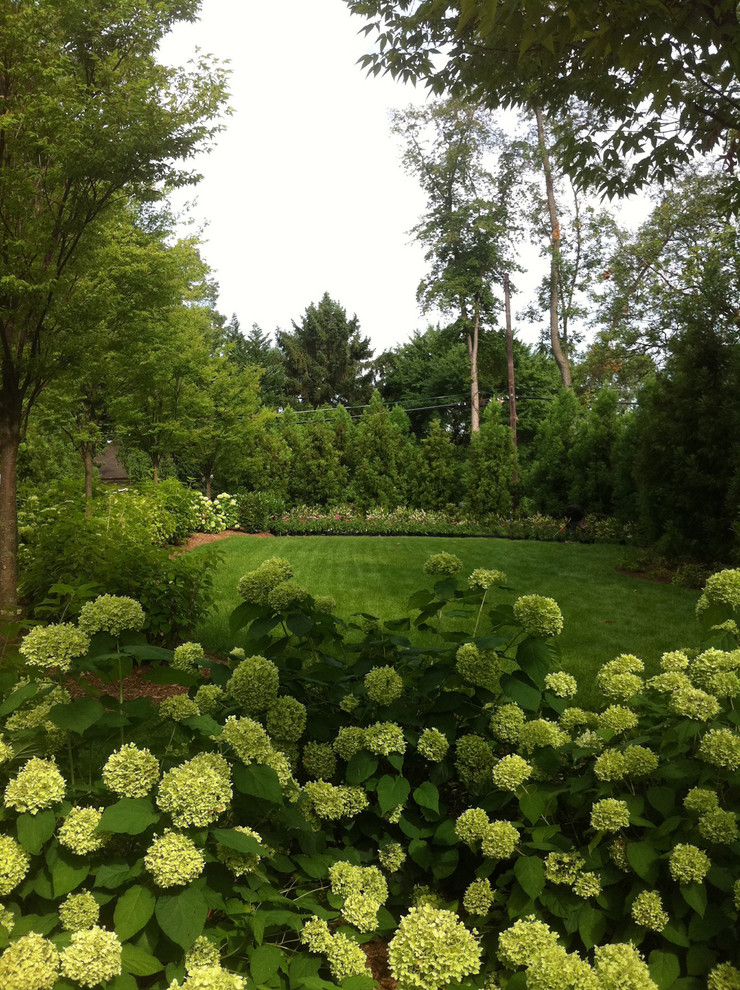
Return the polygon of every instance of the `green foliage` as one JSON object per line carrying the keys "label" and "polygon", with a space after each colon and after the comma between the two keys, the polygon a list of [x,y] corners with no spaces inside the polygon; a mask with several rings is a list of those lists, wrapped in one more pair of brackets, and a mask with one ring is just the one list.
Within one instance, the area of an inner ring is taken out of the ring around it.
{"label": "green foliage", "polygon": [[347,494],[362,509],[374,507],[389,509],[404,502],[407,469],[411,452],[411,442],[406,429],[395,422],[376,390],[354,431],[352,459],[354,470]]}
{"label": "green foliage", "polygon": [[280,515],[285,507],[281,498],[268,491],[252,491],[239,496],[237,502],[237,510],[239,526],[244,532],[251,533],[264,532],[269,528],[271,517]]}
{"label": "green foliage", "polygon": [[457,502],[460,496],[459,483],[461,460],[458,450],[453,446],[450,434],[441,425],[439,419],[433,419],[430,424],[428,434],[420,442],[417,468],[410,480],[411,502],[425,510],[439,510]]}
{"label": "green foliage", "polygon": [[[277,611],[268,603],[235,610],[231,627],[247,637],[253,657],[237,652],[229,665],[200,660],[212,683],[227,689],[210,713],[172,722],[167,703],[116,700],[114,690],[71,706],[64,685],[45,674],[17,689],[14,676],[3,677],[1,774],[6,782],[0,847],[4,968],[43,952],[52,973],[81,974],[79,953],[108,980],[121,968],[118,985],[164,990],[176,979],[187,985],[243,988],[248,978],[284,990],[308,986],[372,987],[358,943],[380,937],[390,943],[390,969],[403,988],[481,987],[494,976],[507,989],[527,985],[550,989],[566,973],[588,986],[616,987],[625,974],[642,990],[699,989],[722,978],[734,979],[735,923],[740,905],[735,807],[740,785],[740,736],[730,697],[740,690],[737,626],[740,596],[737,572],[726,572],[710,580],[700,614],[709,639],[701,651],[664,653],[659,677],[644,679],[641,660],[626,655],[603,667],[597,679],[605,699],[593,712],[567,706],[557,671],[559,612],[553,600],[530,595],[505,608],[488,582],[434,573],[410,601],[416,627],[438,631],[435,647],[421,651],[404,634],[411,622],[363,616],[349,630],[308,596]],[[179,684],[195,696],[203,677],[171,669],[172,654],[145,645],[139,633],[123,630],[116,641],[99,632],[77,666],[113,683],[136,662],[154,663],[151,680]],[[283,743],[265,730],[276,717],[269,697],[246,718],[229,688],[244,666],[271,670],[271,691],[295,738]],[[472,684],[459,667],[460,646],[498,672],[485,686]],[[333,782],[308,779],[300,753],[314,754],[333,748],[335,761],[322,760]],[[463,618],[469,631],[448,635],[439,628],[444,612]],[[382,669],[395,674],[393,692],[375,690]],[[81,927],[84,939],[62,933],[79,920]],[[47,986],[60,990],[68,985],[52,976]],[[716,703],[708,718],[704,698]]]}
{"label": "green foliage", "polygon": [[465,477],[466,504],[473,515],[508,513],[513,505],[512,495],[516,468],[516,454],[510,428],[499,424],[491,414],[484,414],[480,430],[472,436],[467,458]]}

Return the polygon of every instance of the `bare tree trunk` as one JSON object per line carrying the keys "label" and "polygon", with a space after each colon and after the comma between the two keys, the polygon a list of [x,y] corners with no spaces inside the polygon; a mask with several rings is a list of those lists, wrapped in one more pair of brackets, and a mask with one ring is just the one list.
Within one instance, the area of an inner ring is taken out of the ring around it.
{"label": "bare tree trunk", "polygon": [[160,460],[158,454],[153,454],[151,455],[153,470],[153,481],[156,485],[159,481],[159,474]]}
{"label": "bare tree trunk", "polygon": [[516,408],[513,351],[513,334],[511,317],[509,276],[507,272],[504,276],[505,309],[506,317],[506,343],[507,359],[510,427],[513,435],[513,442],[516,449],[517,444],[516,427],[517,421]]}
{"label": "bare tree trunk", "polygon": [[82,456],[84,467],[84,496],[86,500],[92,500],[92,482],[93,474],[92,451],[92,443],[86,441],[82,446]]}
{"label": "bare tree trunk", "polygon": [[205,491],[205,495],[209,500],[211,497],[211,481],[212,475],[207,473],[206,478]]}
{"label": "bare tree trunk", "polygon": [[17,616],[18,606],[18,538],[17,515],[17,459],[20,440],[20,423],[6,422],[0,424],[0,621],[11,621]]}
{"label": "bare tree trunk", "polygon": [[567,388],[571,387],[571,376],[568,356],[561,345],[558,326],[558,290],[559,246],[560,232],[555,199],[553,178],[547,148],[543,117],[540,109],[535,107],[534,112],[536,117],[539,143],[542,156],[548,206],[552,231],[551,260],[550,336],[553,356],[560,373],[563,386]]}
{"label": "bare tree trunk", "polygon": [[480,406],[478,376],[478,365],[477,361],[478,351],[480,307],[478,301],[476,300],[472,334],[467,334],[467,342],[470,365],[471,409],[471,433],[479,432],[480,427]]}

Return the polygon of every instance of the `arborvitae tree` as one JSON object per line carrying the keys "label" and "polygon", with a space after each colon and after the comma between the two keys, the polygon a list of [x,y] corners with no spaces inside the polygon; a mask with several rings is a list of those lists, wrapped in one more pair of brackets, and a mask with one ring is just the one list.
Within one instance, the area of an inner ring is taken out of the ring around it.
{"label": "arborvitae tree", "polygon": [[379,506],[390,510],[404,503],[405,493],[404,479],[411,448],[410,438],[392,417],[378,392],[374,392],[369,405],[364,411],[355,431],[354,440],[354,475],[349,487],[349,496],[363,509]]}
{"label": "arborvitae tree", "polygon": [[531,445],[529,465],[524,477],[521,491],[531,507],[556,517],[561,516],[567,504],[575,499],[575,482],[570,461],[571,450],[578,437],[585,414],[585,409],[572,390],[563,390],[549,405],[548,414],[535,435]]}
{"label": "arborvitae tree", "polygon": [[496,411],[485,409],[480,430],[471,436],[465,473],[466,503],[469,510],[476,515],[491,513],[507,513],[513,508],[514,475],[516,468],[516,456],[511,429],[497,422]]}
{"label": "arborvitae tree", "polygon": [[568,460],[573,479],[571,489],[574,500],[589,512],[604,515],[613,515],[616,508],[615,487],[619,479],[618,460],[620,453],[620,442],[625,429],[625,422],[620,411],[618,395],[613,390],[604,389],[596,395],[587,410],[570,450]]}
{"label": "arborvitae tree", "polygon": [[461,454],[462,449],[454,445],[450,434],[441,424],[438,418],[431,420],[428,433],[419,444],[415,476],[411,490],[411,498],[414,505],[427,510],[441,510],[452,504],[459,504],[464,494],[461,478],[463,462]]}

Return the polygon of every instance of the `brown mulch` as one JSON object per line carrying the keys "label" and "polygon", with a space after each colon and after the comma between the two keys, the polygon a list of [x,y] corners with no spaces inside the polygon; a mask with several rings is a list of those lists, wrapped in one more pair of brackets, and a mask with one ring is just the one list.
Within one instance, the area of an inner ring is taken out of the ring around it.
{"label": "brown mulch", "polygon": [[376,939],[361,946],[366,956],[368,965],[372,972],[373,977],[377,980],[383,990],[397,990],[398,984],[391,974],[388,963],[387,943],[381,939]]}
{"label": "brown mulch", "polygon": [[[123,678],[123,700],[129,701],[144,697],[148,697],[156,704],[173,695],[187,693],[187,687],[174,684],[156,684],[146,680],[145,675],[152,669],[148,666],[134,667],[131,674]],[[69,678],[65,685],[73,699],[88,698],[106,694],[117,699],[119,690],[118,680],[106,684],[96,676],[89,672],[74,679]]]}
{"label": "brown mulch", "polygon": [[226,530],[219,533],[194,533],[189,536],[182,546],[175,548],[175,552],[184,552],[217,541],[237,536],[244,537],[256,537],[261,538],[273,536],[270,532],[250,533],[249,534],[238,530]]}

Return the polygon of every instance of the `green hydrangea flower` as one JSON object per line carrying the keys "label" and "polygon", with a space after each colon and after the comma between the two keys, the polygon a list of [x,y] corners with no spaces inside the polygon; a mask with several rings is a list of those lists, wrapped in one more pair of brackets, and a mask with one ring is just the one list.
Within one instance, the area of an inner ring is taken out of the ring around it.
{"label": "green hydrangea flower", "polygon": [[110,838],[110,833],[96,831],[104,814],[102,809],[72,806],[58,832],[58,840],[60,844],[77,855],[86,855],[101,848]]}
{"label": "green hydrangea flower", "polygon": [[597,733],[589,729],[582,732],[575,737],[574,741],[577,747],[585,749],[601,750],[604,746],[604,741]]}
{"label": "green hydrangea flower", "polygon": [[174,825],[180,828],[194,827],[201,828],[211,824],[228,808],[233,795],[229,765],[225,759],[217,754],[204,753],[181,765],[171,769],[162,777],[157,798],[157,805],[163,811],[170,814]]}
{"label": "green hydrangea flower", "polygon": [[231,715],[226,721],[219,738],[228,743],[234,750],[241,761],[248,765],[253,762],[266,763],[273,749],[271,742],[263,726],[250,718],[238,718]]}
{"label": "green hydrangea flower", "polygon": [[365,675],[364,683],[368,698],[374,704],[386,706],[391,704],[403,695],[403,680],[392,666],[383,667],[374,667]]}
{"label": "green hydrangea flower", "polygon": [[193,699],[200,715],[211,715],[219,706],[224,697],[224,691],[220,686],[213,684],[204,684],[199,687]]}
{"label": "green hydrangea flower", "polygon": [[429,555],[423,567],[425,573],[432,576],[451,576],[459,572],[464,565],[458,556],[445,552]]}
{"label": "green hydrangea flower", "polygon": [[383,869],[390,873],[396,872],[401,868],[407,857],[406,853],[400,843],[389,841],[384,844],[378,851],[378,859]]}
{"label": "green hydrangea flower", "polygon": [[187,836],[166,829],[162,836],[155,837],[148,849],[143,863],[158,886],[165,888],[187,884],[202,874],[205,863],[203,855]]}
{"label": "green hydrangea flower", "polygon": [[452,983],[459,983],[467,976],[477,974],[480,969],[481,948],[473,934],[469,932],[453,913],[424,905],[412,908],[401,920],[395,935],[388,945],[388,955],[391,972],[398,983],[399,990],[438,990]]}
{"label": "green hydrangea flower", "polygon": [[680,689],[691,689],[693,686],[691,681],[687,675],[681,671],[675,670],[670,670],[649,678],[646,682],[646,686],[651,689],[663,693],[671,693]]}
{"label": "green hydrangea flower", "polygon": [[707,985],[707,990],[740,990],[740,970],[728,963],[722,963],[711,970],[708,976]]}
{"label": "green hydrangea flower", "polygon": [[[243,853],[224,846],[220,842],[217,846],[217,858],[238,877],[252,872],[256,869],[261,857],[259,853]],[[258,843],[262,843],[262,838],[259,833],[246,826],[236,826],[233,830],[255,839]]]}
{"label": "green hydrangea flower", "polygon": [[490,720],[489,727],[495,738],[507,743],[514,744],[518,741],[520,732],[526,718],[523,710],[516,703],[508,703],[496,708]]}
{"label": "green hydrangea flower", "polygon": [[519,920],[499,935],[498,956],[503,965],[510,969],[514,969],[526,965],[541,952],[557,945],[557,935],[544,922],[538,921],[533,915]]}
{"label": "green hydrangea flower", "polygon": [[580,728],[591,729],[595,729],[599,724],[599,717],[596,713],[585,710],[579,707],[568,707],[563,711],[559,717],[558,722],[561,728],[567,733],[571,733]]}
{"label": "green hydrangea flower", "polygon": [[598,831],[607,832],[615,832],[629,826],[629,808],[625,802],[617,799],[608,798],[598,801],[593,805],[590,819],[592,827]]}
{"label": "green hydrangea flower", "polygon": [[11,761],[14,756],[14,751],[12,746],[10,743],[6,742],[2,735],[0,735],[0,765]]}
{"label": "green hydrangea flower", "polygon": [[597,874],[592,872],[584,872],[573,882],[573,890],[575,894],[585,899],[592,897],[598,897],[602,889],[600,880]]}
{"label": "green hydrangea flower", "polygon": [[326,614],[333,614],[337,608],[337,603],[335,599],[329,596],[316,596],[314,599],[314,604],[317,610]]}
{"label": "green hydrangea flower", "polygon": [[359,704],[359,699],[355,696],[351,694],[347,694],[340,700],[339,706],[344,712],[350,713],[354,711]]}
{"label": "green hydrangea flower", "polygon": [[46,760],[34,757],[28,760],[20,772],[8,783],[4,795],[4,805],[21,813],[27,812],[33,815],[62,801],[66,790],[66,784],[53,759]]}
{"label": "green hydrangea flower", "polygon": [[491,823],[485,811],[479,808],[473,808],[462,812],[455,824],[455,833],[460,839],[468,844],[471,849],[476,848],[483,835]]}
{"label": "green hydrangea flower", "polygon": [[58,912],[62,928],[67,931],[78,931],[87,929],[96,925],[99,918],[100,907],[92,894],[88,890],[78,894],[69,894],[59,906]]}
{"label": "green hydrangea flower", "polygon": [[507,577],[504,572],[497,570],[492,570],[481,568],[476,568],[470,575],[468,579],[468,584],[469,588],[476,588],[486,591],[491,587],[495,585],[505,585],[507,582]]}
{"label": "green hydrangea flower", "polygon": [[652,751],[645,747],[637,745],[626,746],[623,755],[627,775],[634,777],[647,776],[653,773],[657,768],[659,764],[658,758]]}
{"label": "green hydrangea flower", "polygon": [[363,788],[342,785],[336,786],[324,781],[309,781],[304,785],[303,790],[309,800],[309,808],[318,818],[328,820],[335,820],[345,817],[351,817],[368,806],[368,800]]}
{"label": "green hydrangea flower", "polygon": [[406,747],[406,743],[402,729],[396,722],[378,722],[364,730],[364,747],[376,755],[404,754]]}
{"label": "green hydrangea flower", "polygon": [[82,608],[78,620],[78,625],[83,632],[90,636],[102,631],[110,633],[113,637],[118,637],[124,631],[130,630],[135,631],[143,629],[145,622],[145,616],[140,603],[128,597],[108,595],[103,595],[90,602],[85,603]]}
{"label": "green hydrangea flower", "polygon": [[69,622],[55,625],[34,627],[22,640],[19,649],[29,665],[45,671],[51,670],[55,668],[61,672],[66,672],[70,669],[73,659],[86,655],[90,644],[89,636]]}
{"label": "green hydrangea flower", "polygon": [[700,817],[697,828],[700,834],[708,842],[720,844],[727,844],[735,842],[738,836],[738,829],[734,813],[717,808],[708,811]]}
{"label": "green hydrangea flower", "polygon": [[337,761],[331,746],[328,744],[311,741],[304,746],[302,762],[307,775],[312,779],[329,781],[334,777],[337,767]]}
{"label": "green hydrangea flower", "polygon": [[193,968],[181,985],[176,979],[170,985],[168,990],[245,990],[247,983],[246,978],[222,969],[218,966],[203,966]]}
{"label": "green hydrangea flower", "polygon": [[549,746],[557,749],[570,741],[568,736],[556,722],[543,719],[534,719],[524,723],[520,729],[518,743],[520,748],[528,756],[537,749]]}
{"label": "green hydrangea flower", "polygon": [[740,765],[740,737],[727,728],[709,730],[701,740],[698,752],[700,759],[712,766],[731,771],[737,770]]}
{"label": "green hydrangea flower", "polygon": [[610,858],[616,867],[624,872],[628,872],[631,868],[627,858],[626,852],[627,844],[623,838],[618,838],[613,841],[608,848]]}
{"label": "green hydrangea flower", "polygon": [[545,875],[547,880],[556,884],[572,886],[585,867],[585,859],[577,852],[552,852],[545,858]]}
{"label": "green hydrangea flower", "polygon": [[247,715],[253,715],[267,710],[276,702],[279,689],[279,673],[275,664],[260,655],[246,658],[236,667],[226,686],[226,692],[240,704]]}
{"label": "green hydrangea flower", "polygon": [[431,762],[442,762],[447,754],[449,747],[449,743],[446,736],[441,732],[435,728],[427,728],[420,735],[417,744],[417,750],[420,755]]}
{"label": "green hydrangea flower", "polygon": [[719,714],[721,707],[717,699],[713,696],[698,688],[679,688],[670,695],[668,703],[669,710],[678,715],[697,721],[708,721],[714,718]]}
{"label": "green hydrangea flower", "polygon": [[277,585],[268,592],[267,599],[267,605],[275,612],[287,612],[301,607],[308,597],[308,592],[294,581],[288,580]]}
{"label": "green hydrangea flower", "polygon": [[6,896],[23,880],[27,873],[30,863],[29,858],[21,846],[10,836],[0,835],[0,896]]}
{"label": "green hydrangea flower", "polygon": [[559,945],[546,947],[533,956],[527,965],[526,976],[527,990],[599,990],[599,983],[591,967],[575,953],[569,953]]}
{"label": "green hydrangea flower", "polygon": [[461,781],[467,788],[480,789],[484,787],[490,782],[495,760],[490,744],[483,737],[473,734],[469,734],[459,737],[456,744],[456,757],[455,762],[458,775]]}
{"label": "green hydrangea flower", "polygon": [[484,828],[481,837],[481,852],[485,857],[503,859],[510,858],[515,852],[520,836],[518,831],[509,821],[493,821]]}
{"label": "green hydrangea flower", "polygon": [[201,644],[193,642],[186,642],[175,648],[173,655],[172,668],[189,673],[194,673],[197,669],[197,661],[204,659],[204,651]]}
{"label": "green hydrangea flower", "polygon": [[59,969],[59,953],[53,944],[39,934],[30,933],[21,937],[7,947],[0,958],[0,986],[5,990],[51,990],[57,980]]}
{"label": "green hydrangea flower", "polygon": [[365,732],[361,727],[354,726],[340,728],[332,745],[334,750],[340,758],[348,762],[352,757],[365,748]]}
{"label": "green hydrangea flower", "polygon": [[687,669],[689,661],[687,654],[681,650],[677,650],[663,653],[660,660],[660,666],[663,671],[682,671]]}
{"label": "green hydrangea flower", "polygon": [[648,968],[638,951],[631,944],[608,944],[594,948],[594,971],[597,977],[599,990],[659,990],[650,976]]}
{"label": "green hydrangea flower", "polygon": [[684,806],[687,810],[695,812],[701,815],[713,810],[719,806],[718,796],[716,791],[705,788],[693,787],[687,794],[683,802]]}
{"label": "green hydrangea flower", "polygon": [[198,708],[194,701],[185,694],[177,694],[164,698],[160,703],[158,709],[158,714],[161,719],[169,718],[176,722],[180,722],[199,714]]}
{"label": "green hydrangea flower", "polygon": [[711,605],[716,604],[726,605],[733,609],[740,607],[740,569],[726,569],[712,575],[708,578],[703,592],[697,603],[696,613],[699,618]]}
{"label": "green hydrangea flower", "polygon": [[554,599],[538,595],[526,595],[517,599],[513,607],[514,617],[521,625],[528,636],[547,638],[559,635],[563,628],[563,620],[561,611]]}
{"label": "green hydrangea flower", "polygon": [[665,912],[659,892],[651,890],[639,892],[632,905],[631,914],[636,923],[648,929],[658,932],[662,931],[670,920],[669,915]]}
{"label": "green hydrangea flower", "polygon": [[325,921],[314,916],[304,924],[301,934],[301,940],[313,952],[318,952],[327,956],[332,975],[335,981],[339,982],[352,976],[369,974],[366,963],[366,957],[360,946],[341,933],[331,934]]}
{"label": "green hydrangea flower", "polygon": [[61,971],[62,975],[86,987],[92,987],[100,983],[111,980],[122,973],[121,959],[122,945],[114,933],[95,926],[87,930],[73,932],[71,944],[61,953]]}
{"label": "green hydrangea flower", "polygon": [[577,692],[578,688],[576,679],[562,670],[545,675],[545,688],[557,696],[563,698],[573,697]]}
{"label": "green hydrangea flower", "polygon": [[279,698],[272,704],[267,713],[266,722],[267,731],[270,736],[283,742],[294,742],[301,738],[306,729],[307,714],[305,705],[292,697],[286,696]]}
{"label": "green hydrangea flower", "polygon": [[598,715],[598,728],[603,729],[609,729],[617,735],[630,730],[638,726],[638,717],[636,713],[630,709],[626,707],[618,705],[611,705]]}
{"label": "green hydrangea flower", "polygon": [[488,913],[495,897],[489,879],[480,879],[472,882],[465,891],[463,898],[463,906],[465,910],[469,914],[484,916]]}
{"label": "green hydrangea flower", "polygon": [[279,585],[293,577],[293,568],[289,561],[283,558],[274,557],[265,561],[256,569],[244,575],[238,582],[237,591],[240,597],[250,603],[266,606],[270,592]]}
{"label": "green hydrangea flower", "polygon": [[669,864],[669,870],[672,878],[682,884],[698,883],[702,881],[711,867],[711,862],[704,852],[691,844],[677,844],[670,853]]}
{"label": "green hydrangea flower", "polygon": [[467,643],[459,647],[456,653],[456,668],[463,680],[470,684],[490,690],[495,690],[501,673],[500,661],[495,653],[488,651],[480,651],[474,643]]}
{"label": "green hydrangea flower", "polygon": [[534,771],[532,765],[518,755],[508,755],[499,760],[493,768],[492,773],[493,784],[500,789],[515,792],[531,777]]}
{"label": "green hydrangea flower", "polygon": [[643,679],[639,676],[644,670],[644,663],[632,654],[622,654],[614,660],[606,663],[598,670],[596,677],[597,686],[605,696],[624,700],[628,700],[643,689]]}
{"label": "green hydrangea flower", "polygon": [[380,870],[373,866],[367,867],[355,866],[342,860],[329,867],[329,875],[332,893],[344,899],[342,914],[347,923],[352,925],[362,932],[372,932],[378,925],[377,912],[388,896],[387,884]]}
{"label": "green hydrangea flower", "polygon": [[6,930],[9,935],[15,926],[15,915],[7,908],[3,905],[0,904],[0,923]]}
{"label": "green hydrangea flower", "polygon": [[216,967],[220,968],[220,953],[219,948],[215,945],[205,936],[202,935],[197,937],[190,950],[186,953],[185,960],[185,968],[188,973],[200,968],[207,967]]}
{"label": "green hydrangea flower", "polygon": [[138,798],[146,796],[159,780],[159,762],[147,748],[140,749],[134,743],[127,743],[110,755],[103,768],[102,775],[103,782],[108,789],[120,797]]}

